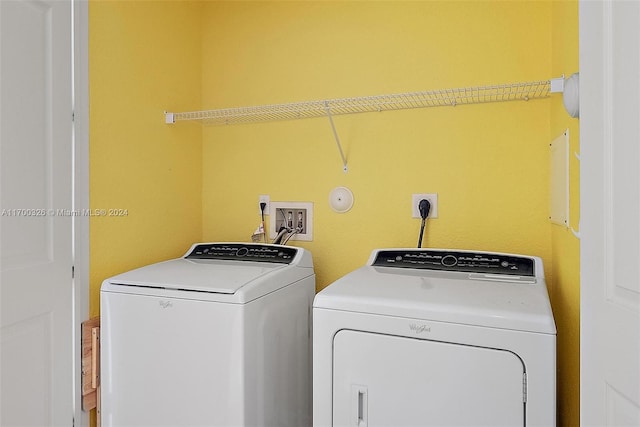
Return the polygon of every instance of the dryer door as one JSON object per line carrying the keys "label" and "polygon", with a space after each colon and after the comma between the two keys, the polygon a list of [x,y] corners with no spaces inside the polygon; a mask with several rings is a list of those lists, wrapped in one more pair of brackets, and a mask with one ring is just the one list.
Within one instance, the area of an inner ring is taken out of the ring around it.
{"label": "dryer door", "polygon": [[520,358],[509,351],[347,330],[341,330],[334,339],[333,414],[334,426],[374,427],[457,426],[516,426],[525,424],[524,367]]}

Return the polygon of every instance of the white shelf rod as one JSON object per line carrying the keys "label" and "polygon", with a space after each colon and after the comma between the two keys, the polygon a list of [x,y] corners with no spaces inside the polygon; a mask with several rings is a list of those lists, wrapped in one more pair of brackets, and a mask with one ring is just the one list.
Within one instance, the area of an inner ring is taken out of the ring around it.
{"label": "white shelf rod", "polygon": [[165,112],[165,123],[187,120],[201,121],[209,125],[225,125],[321,117],[326,117],[329,110],[333,116],[337,115],[394,110],[446,106],[538,99],[548,97],[550,93],[563,91],[560,82],[562,78],[548,80],[496,85],[436,90],[395,94],[288,103],[187,112]]}

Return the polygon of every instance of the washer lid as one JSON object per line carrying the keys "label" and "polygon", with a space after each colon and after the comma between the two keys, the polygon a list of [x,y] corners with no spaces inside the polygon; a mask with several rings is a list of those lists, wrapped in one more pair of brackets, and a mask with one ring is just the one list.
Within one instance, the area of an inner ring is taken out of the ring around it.
{"label": "washer lid", "polygon": [[107,280],[111,284],[205,292],[211,293],[234,294],[242,287],[255,280],[269,273],[284,268],[288,268],[286,264],[267,263],[261,262],[194,259],[186,259],[180,258],[149,265],[113,277]]}
{"label": "washer lid", "polygon": [[317,294],[313,308],[322,308],[462,324],[552,334],[556,332],[544,278],[493,275],[464,272],[369,266],[364,266],[346,275]]}

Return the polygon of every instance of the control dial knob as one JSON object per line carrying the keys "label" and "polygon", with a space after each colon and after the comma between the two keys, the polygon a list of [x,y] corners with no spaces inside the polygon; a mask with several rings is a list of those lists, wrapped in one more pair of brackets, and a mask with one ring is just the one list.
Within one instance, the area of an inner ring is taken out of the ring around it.
{"label": "control dial knob", "polygon": [[441,264],[448,267],[452,267],[456,265],[458,262],[457,258],[455,256],[451,255],[445,255],[441,260]]}
{"label": "control dial knob", "polygon": [[245,247],[242,247],[238,249],[235,256],[242,257],[248,254],[249,250]]}

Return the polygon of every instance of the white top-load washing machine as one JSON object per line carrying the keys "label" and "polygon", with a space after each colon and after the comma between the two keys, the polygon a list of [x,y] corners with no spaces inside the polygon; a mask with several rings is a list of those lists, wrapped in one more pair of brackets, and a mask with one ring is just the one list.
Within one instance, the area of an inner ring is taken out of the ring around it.
{"label": "white top-load washing machine", "polygon": [[318,293],[314,302],[314,355],[313,370],[314,392],[313,427],[336,426],[379,427],[456,426],[555,426],[556,394],[556,330],[545,283],[542,261],[538,258],[518,255],[452,250],[418,249],[380,249],[373,252],[367,265],[348,274]]}
{"label": "white top-load washing machine", "polygon": [[143,267],[105,280],[101,288],[101,425],[110,427],[205,426],[283,426],[298,427],[311,425],[311,306],[315,291],[315,277],[310,253],[303,249],[277,245],[237,243],[199,243],[193,245],[183,257]]}

